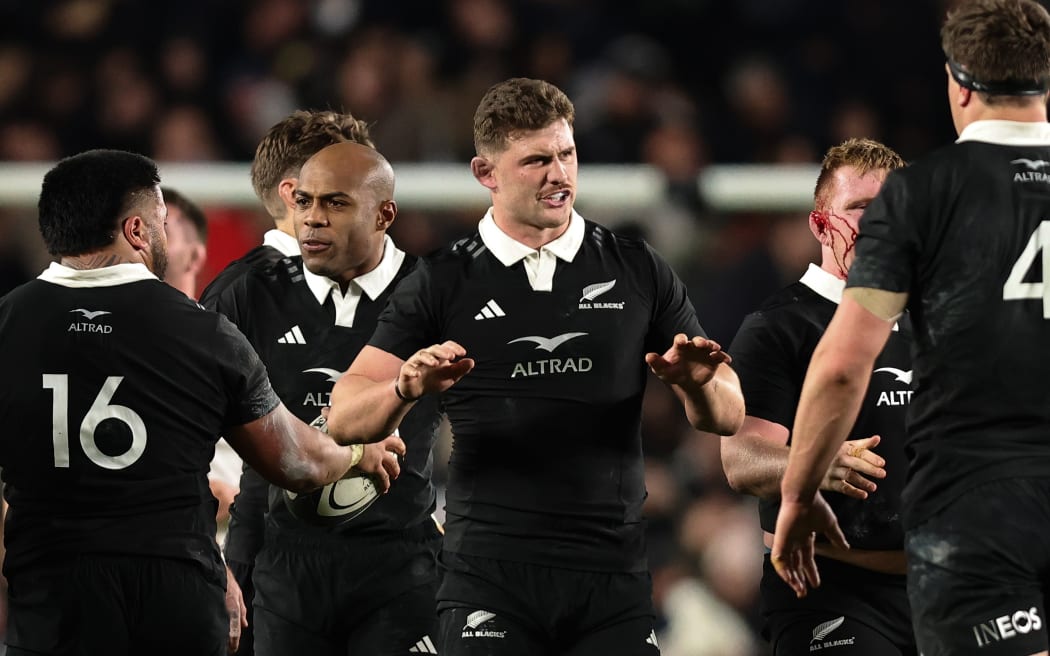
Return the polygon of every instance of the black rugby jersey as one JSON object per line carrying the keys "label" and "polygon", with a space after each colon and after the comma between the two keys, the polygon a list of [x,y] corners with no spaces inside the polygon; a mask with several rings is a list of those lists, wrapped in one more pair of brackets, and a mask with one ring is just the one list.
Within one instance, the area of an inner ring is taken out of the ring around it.
{"label": "black rugby jersey", "polygon": [[[804,379],[813,353],[836,309],[843,283],[815,265],[800,280],[768,298],[758,310],[745,318],[729,350],[741,383],[748,415],[776,423],[792,429]],[[878,434],[882,439],[874,451],[886,460],[887,478],[876,481],[878,489],[864,501],[833,492],[822,492],[835,512],[842,529],[852,547],[867,549],[903,549],[903,533],[900,514],[900,494],[904,486],[907,464],[905,449],[905,414],[911,398],[911,333],[906,316],[898,324],[875,363],[859,415],[847,439],[862,439]],[[762,500],[758,503],[762,528],[772,534],[775,530],[779,501]]]}
{"label": "black rugby jersey", "polygon": [[915,525],[964,490],[986,481],[1008,477],[1050,475],[1050,241],[1050,125],[985,120],[968,126],[956,142],[889,176],[880,194],[865,211],[848,286],[907,292],[916,338],[914,396],[908,419],[911,470],[905,493],[905,526]]}
{"label": "black rugby jersey", "polygon": [[446,530],[444,548],[452,552],[571,568],[613,571],[645,569],[642,506],[645,494],[640,427],[641,405],[646,378],[645,352],[666,352],[675,334],[704,335],[683,285],[667,265],[642,241],[624,238],[575,214],[565,235],[543,249],[559,249],[550,291],[533,290],[523,259],[506,266],[493,251],[494,241],[481,235],[497,229],[487,216],[477,233],[427,260],[399,286],[382,315],[370,344],[405,359],[420,348],[451,339],[463,345],[476,367],[441,396],[454,436],[446,498]]}
{"label": "black rugby jersey", "polygon": [[[238,487],[239,491],[230,510],[230,517],[223,549],[225,559],[245,563],[253,562],[264,541],[264,516],[267,511],[269,483],[253,469],[244,463]],[[289,245],[280,231],[272,230],[266,233],[267,242],[254,248],[240,258],[227,265],[203,291],[200,301],[207,309],[216,310],[216,299],[220,292],[255,269],[263,269],[274,264],[286,256],[282,248],[286,250]],[[236,298],[229,298],[223,313],[237,325],[241,324],[250,309],[236,304]]]}
{"label": "black rugby jersey", "polygon": [[141,554],[194,560],[223,581],[215,537],[215,504],[206,477],[218,436],[229,427],[246,424],[271,412],[279,402],[267,379],[263,365],[241,333],[223,317],[206,311],[135,263],[79,272],[53,264],[41,277],[14,290],[0,302],[0,369],[5,373],[0,392],[0,454],[5,496],[10,505],[6,525],[6,572],[82,553]]}
{"label": "black rugby jersey", "polygon": [[[254,265],[239,268],[239,274],[218,277],[201,298],[205,305],[227,315],[242,330],[265,363],[274,389],[290,411],[306,422],[314,420],[329,403],[332,387],[370,337],[380,312],[393,289],[414,267],[418,258],[406,255],[389,283],[374,300],[362,293],[351,326],[336,325],[336,312],[330,297],[322,306],[307,285],[301,256],[285,257],[275,261],[260,260]],[[275,486],[245,483],[245,479],[261,480],[256,473],[247,471],[234,507],[239,506],[238,523],[231,528],[230,543],[234,548],[233,559],[253,558],[261,543],[262,515],[273,525],[322,534],[348,534],[400,530],[429,520],[436,504],[436,492],[431,481],[433,465],[432,449],[440,419],[436,399],[418,404],[405,418],[398,430],[408,449],[399,476],[388,492],[352,521],[335,526],[321,527],[293,516],[282,498],[284,492]],[[387,248],[395,252],[392,241],[387,240]]]}

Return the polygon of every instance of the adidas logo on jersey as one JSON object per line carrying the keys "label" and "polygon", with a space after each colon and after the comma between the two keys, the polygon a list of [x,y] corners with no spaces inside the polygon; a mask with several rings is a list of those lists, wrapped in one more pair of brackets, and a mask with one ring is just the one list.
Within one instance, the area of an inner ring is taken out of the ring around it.
{"label": "adidas logo on jersey", "polygon": [[299,326],[295,325],[281,337],[277,339],[277,343],[282,344],[298,344],[303,345],[307,343]]}
{"label": "adidas logo on jersey", "polygon": [[474,320],[480,320],[489,319],[506,316],[506,314],[494,299],[490,299],[480,311],[475,315]]}
{"label": "adidas logo on jersey", "polygon": [[656,635],[654,630],[652,630],[646,640],[646,644],[651,645],[659,649],[659,645],[658,644]]}
{"label": "adidas logo on jersey", "polygon": [[439,654],[434,644],[428,635],[426,635],[407,651],[411,653],[434,654]]}

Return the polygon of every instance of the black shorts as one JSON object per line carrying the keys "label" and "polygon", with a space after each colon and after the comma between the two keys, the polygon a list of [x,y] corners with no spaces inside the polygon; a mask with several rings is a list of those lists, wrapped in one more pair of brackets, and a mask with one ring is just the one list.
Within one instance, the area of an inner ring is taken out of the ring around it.
{"label": "black shorts", "polygon": [[537,654],[584,656],[654,656],[660,653],[655,635],[651,576],[646,572],[621,573],[577,571],[444,552],[441,559],[445,574],[437,597],[441,625],[438,652],[444,656],[469,656],[496,654],[503,656],[531,656]]}
{"label": "black shorts", "polygon": [[761,588],[761,605],[764,622],[763,635],[773,646],[776,656],[808,656],[814,651],[834,648],[834,654],[844,656],[914,656],[917,652],[912,629],[904,575],[888,575],[857,567],[832,559],[817,557],[817,563],[821,576],[821,587],[810,590],[806,597],[798,599],[790,588],[776,573],[767,554],[764,560]]}
{"label": "black shorts", "polygon": [[925,656],[976,652],[986,656],[1026,655],[1048,649],[1046,599],[1050,589],[1050,478],[1022,478],[993,481],[970,489],[926,521],[908,531],[906,537],[909,591],[918,643]]}
{"label": "black shorts", "polygon": [[257,557],[254,572],[255,596],[255,653],[259,656],[282,656],[301,653],[313,656],[344,656],[348,653],[382,656],[432,652],[419,650],[433,644],[437,631],[435,596],[438,582],[437,555],[441,538],[434,523],[427,522],[396,537],[356,536],[352,538],[315,537],[287,531],[271,531],[266,545]]}
{"label": "black shorts", "polygon": [[12,573],[9,580],[9,611],[7,633],[8,655],[67,655],[154,654],[160,656],[182,656],[189,654],[224,656],[227,650],[229,624],[224,599],[224,580],[218,581],[197,563],[158,557],[119,555],[82,555],[65,564]]}

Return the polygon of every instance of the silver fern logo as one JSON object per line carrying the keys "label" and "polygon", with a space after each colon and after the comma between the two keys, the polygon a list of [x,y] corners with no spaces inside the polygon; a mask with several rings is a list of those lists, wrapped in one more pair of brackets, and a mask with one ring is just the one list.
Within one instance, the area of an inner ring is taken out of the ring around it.
{"label": "silver fern logo", "polygon": [[814,627],[812,635],[811,643],[823,640],[825,637],[838,628],[844,623],[844,616],[840,616],[839,618],[824,622]]}
{"label": "silver fern logo", "polygon": [[579,302],[591,301],[612,289],[616,285],[616,280],[614,279],[607,282],[597,283],[584,287],[582,291],[582,296]]}
{"label": "silver fern logo", "polygon": [[469,614],[464,629],[476,629],[484,623],[496,617],[496,614],[488,611],[480,610]]}
{"label": "silver fern logo", "polygon": [[[496,614],[485,610],[479,610],[468,614],[466,623],[461,631],[461,639],[497,639],[501,640],[505,638],[507,634],[507,630],[501,628],[494,623],[489,625],[485,628],[480,628],[496,618]],[[485,653],[491,653],[487,649]]]}
{"label": "silver fern logo", "polygon": [[624,301],[612,302],[597,302],[594,300],[610,291],[615,287],[617,280],[615,279],[609,281],[596,283],[587,286],[582,289],[582,294],[577,307],[582,310],[605,309],[611,309],[622,310],[624,307]]}

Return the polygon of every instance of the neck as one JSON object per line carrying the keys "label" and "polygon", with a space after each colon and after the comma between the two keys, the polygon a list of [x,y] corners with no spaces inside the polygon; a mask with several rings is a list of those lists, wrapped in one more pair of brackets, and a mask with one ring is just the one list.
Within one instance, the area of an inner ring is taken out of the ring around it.
{"label": "neck", "polygon": [[1042,96],[1022,105],[988,105],[981,102],[973,103],[972,109],[965,117],[964,124],[960,127],[964,128],[972,122],[983,120],[1001,120],[1022,122],[1043,123],[1047,122],[1046,96]]}
{"label": "neck", "polygon": [[142,259],[134,259],[120,252],[110,249],[71,256],[62,256],[59,263],[64,266],[79,270],[98,269],[124,263],[141,263]]}
{"label": "neck", "polygon": [[275,219],[274,224],[276,229],[294,238],[297,238],[295,227],[294,219],[290,214],[286,214],[282,219]]}
{"label": "neck", "polygon": [[196,300],[196,284],[195,275],[188,273],[173,276],[170,272],[170,266],[169,273],[166,274],[165,281],[171,286],[177,289],[190,298]]}
{"label": "neck", "polygon": [[381,236],[378,246],[372,250],[372,255],[364,262],[361,265],[348,270],[342,275],[337,278],[332,279],[339,284],[342,293],[346,294],[350,283],[355,279],[368,273],[376,269],[382,262],[385,251],[385,240]]}
{"label": "neck", "polygon": [[830,274],[841,280],[847,280],[848,270],[844,263],[840,263],[836,258],[835,254],[830,248],[822,247],[822,255],[820,268]]}
{"label": "neck", "polygon": [[493,215],[494,223],[506,234],[516,241],[536,250],[562,236],[568,229],[571,219],[559,226],[547,227],[542,227],[501,220],[494,210]]}

